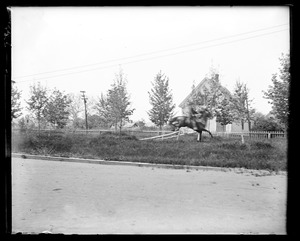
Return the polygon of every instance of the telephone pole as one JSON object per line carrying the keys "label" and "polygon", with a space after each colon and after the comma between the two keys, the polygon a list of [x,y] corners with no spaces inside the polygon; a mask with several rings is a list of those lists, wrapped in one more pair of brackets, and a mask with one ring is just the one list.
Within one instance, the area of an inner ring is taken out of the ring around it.
{"label": "telephone pole", "polygon": [[85,91],[79,91],[82,93],[82,97],[84,101],[85,111],[85,118],[86,130],[86,134],[88,129],[87,115],[86,102],[87,98],[85,96]]}

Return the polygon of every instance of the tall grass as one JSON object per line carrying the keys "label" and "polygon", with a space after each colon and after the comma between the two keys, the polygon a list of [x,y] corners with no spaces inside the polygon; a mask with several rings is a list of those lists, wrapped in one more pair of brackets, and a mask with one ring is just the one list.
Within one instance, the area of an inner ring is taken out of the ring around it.
{"label": "tall grass", "polygon": [[167,164],[216,166],[221,167],[242,167],[252,169],[266,169],[275,171],[286,170],[287,162],[287,157],[286,153],[287,145],[286,141],[281,139],[273,140],[260,140],[260,141],[248,139],[244,144],[238,139],[228,139],[220,137],[211,138],[204,136],[204,142],[200,143],[196,142],[196,136],[192,135],[181,136],[178,142],[176,139],[140,141],[134,136],[121,133],[121,135],[107,132],[96,136],[80,135],[76,134],[54,135],[49,136],[45,134],[38,135],[34,134],[13,137],[13,143],[12,147],[14,152],[22,152],[30,154],[38,154],[69,157],[94,158],[109,160],[155,163],[163,163]]}

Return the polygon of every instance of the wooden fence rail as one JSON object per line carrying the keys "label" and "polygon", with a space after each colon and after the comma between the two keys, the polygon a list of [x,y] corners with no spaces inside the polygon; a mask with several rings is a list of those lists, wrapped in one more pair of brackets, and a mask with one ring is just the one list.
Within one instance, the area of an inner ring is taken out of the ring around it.
{"label": "wooden fence rail", "polygon": [[[251,131],[249,132],[212,132],[213,136],[217,136],[227,138],[240,138],[243,134],[243,137],[248,138],[266,139],[275,138],[286,138],[287,136],[286,132],[270,131],[271,132],[263,131]],[[97,130],[57,130],[41,129],[40,133],[51,135],[56,134],[86,134],[91,136],[93,135],[97,135],[108,132],[114,132],[114,130],[103,130],[105,129]],[[156,130],[152,131],[140,130],[122,130],[122,132],[133,135],[137,135],[144,138],[152,137],[162,135],[168,136],[169,133],[173,133],[173,131],[161,130],[163,131]],[[24,130],[12,128],[12,134],[31,133],[37,133],[39,130],[37,129],[30,129]],[[209,134],[203,131],[203,135],[206,136]]]}

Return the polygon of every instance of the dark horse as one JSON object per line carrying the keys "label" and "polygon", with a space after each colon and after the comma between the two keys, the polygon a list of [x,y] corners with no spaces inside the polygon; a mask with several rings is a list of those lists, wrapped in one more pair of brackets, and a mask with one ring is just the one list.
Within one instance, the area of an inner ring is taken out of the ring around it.
{"label": "dark horse", "polygon": [[[211,133],[211,132],[206,129],[205,128],[207,121],[207,120],[210,115],[210,114],[207,109],[202,110],[197,116],[200,115],[198,118],[194,117],[180,116],[172,118],[169,120],[168,124],[173,127],[172,129],[173,131],[177,131],[182,127],[188,127],[192,129],[197,132],[198,132],[198,136],[197,141],[200,141],[201,143],[202,137],[202,131],[208,132],[209,133],[211,137],[213,137]],[[179,132],[178,135],[177,140],[179,137]]]}

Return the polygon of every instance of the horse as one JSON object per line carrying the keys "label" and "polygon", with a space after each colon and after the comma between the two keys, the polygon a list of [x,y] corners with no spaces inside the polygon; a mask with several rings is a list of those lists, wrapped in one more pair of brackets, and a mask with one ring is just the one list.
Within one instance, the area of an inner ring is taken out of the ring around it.
{"label": "horse", "polygon": [[[207,121],[207,119],[212,116],[211,115],[209,111],[205,108],[201,110],[200,110],[198,114],[197,113],[195,117],[179,116],[169,119],[168,124],[172,127],[172,131],[178,131],[182,127],[188,127],[199,133],[198,134],[197,140],[198,142],[200,141],[201,143],[202,137],[202,131],[208,132],[213,139],[211,132],[206,129],[205,128]],[[179,131],[178,133],[177,140],[179,139]]]}

